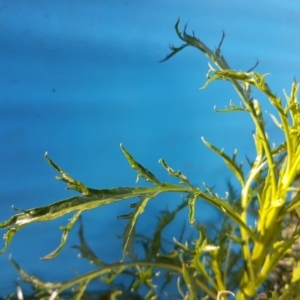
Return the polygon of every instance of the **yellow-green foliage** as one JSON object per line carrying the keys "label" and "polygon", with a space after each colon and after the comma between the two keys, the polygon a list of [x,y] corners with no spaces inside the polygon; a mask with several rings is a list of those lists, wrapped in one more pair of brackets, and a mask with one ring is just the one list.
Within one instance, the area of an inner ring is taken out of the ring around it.
{"label": "yellow-green foliage", "polygon": [[[79,232],[81,256],[95,264],[97,269],[86,274],[81,275],[67,282],[57,283],[46,282],[29,275],[12,260],[13,265],[18,269],[23,279],[35,287],[37,300],[52,297],[51,299],[83,299],[88,296],[87,287],[92,280],[99,279],[108,284],[111,299],[160,299],[164,291],[183,299],[226,299],[235,293],[235,300],[255,299],[296,299],[300,295],[299,272],[299,264],[293,247],[299,239],[298,217],[295,213],[300,205],[300,193],[293,185],[298,176],[300,165],[300,113],[297,98],[298,84],[293,81],[290,96],[285,95],[285,101],[274,94],[266,82],[266,74],[262,75],[252,69],[246,72],[232,70],[221,54],[221,47],[224,37],[215,51],[210,50],[205,44],[194,36],[187,34],[186,27],[181,34],[178,21],[175,26],[176,32],[184,44],[179,47],[171,47],[172,52],[163,61],[167,60],[188,46],[193,46],[208,57],[210,61],[205,88],[215,80],[226,80],[234,87],[242,102],[238,107],[231,101],[230,106],[216,111],[221,112],[241,112],[249,115],[255,127],[254,142],[257,155],[250,162],[250,171],[246,174],[237,160],[237,150],[230,156],[202,138],[205,145],[222,158],[239,183],[240,196],[230,186],[230,193],[223,198],[214,193],[212,189],[205,185],[203,189],[192,185],[185,175],[178,171],[174,171],[164,160],[160,160],[162,167],[172,176],[178,179],[178,184],[163,182],[133,158],[121,144],[121,149],[129,163],[137,172],[138,179],[142,178],[152,185],[143,187],[121,187],[110,189],[92,189],[68,175],[46,155],[46,159],[62,176],[56,178],[65,182],[69,188],[78,191],[80,195],[44,206],[21,211],[5,222],[0,223],[0,227],[6,228],[4,253],[18,230],[34,222],[49,221],[73,211],[74,215],[67,225],[61,228],[63,232],[61,243],[55,250],[43,258],[48,259],[55,257],[66,243],[69,232],[84,211],[130,198],[140,198],[137,202],[130,206],[133,212],[119,217],[128,220],[124,232],[122,254],[118,263],[108,264],[101,261],[89,247],[84,238],[82,223]],[[148,202],[155,199],[158,194],[175,192],[185,196],[184,201],[173,211],[164,211],[159,219],[153,235],[149,237],[137,233],[136,223],[147,207]],[[174,233],[175,239],[167,251],[162,237],[163,231],[176,217],[177,213],[185,207],[189,210],[187,220],[198,233],[198,239],[192,243],[188,241],[183,241],[182,234]],[[273,147],[266,134],[263,110],[260,101],[251,97],[251,88],[255,88],[266,97],[277,112],[277,116],[270,116],[285,138],[281,145]],[[221,230],[215,230],[215,235],[207,236],[203,227],[195,218],[195,211],[201,199],[216,207],[223,215]],[[279,288],[270,277],[283,260],[288,266],[280,272],[288,278]],[[133,277],[131,285],[121,291],[116,284],[119,274],[126,274]],[[134,245],[137,240],[143,245],[143,256],[136,257]],[[255,219],[255,226],[250,228],[248,219],[250,212]],[[172,282],[177,281],[177,291],[167,289]],[[282,234],[289,228],[288,234]],[[161,283],[156,288],[156,281]],[[290,222],[293,218],[293,228]]]}

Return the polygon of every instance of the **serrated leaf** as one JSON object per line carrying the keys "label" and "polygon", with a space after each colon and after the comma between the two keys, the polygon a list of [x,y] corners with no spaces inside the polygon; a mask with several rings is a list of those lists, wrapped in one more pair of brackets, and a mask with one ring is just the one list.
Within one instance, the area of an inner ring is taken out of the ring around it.
{"label": "serrated leaf", "polygon": [[80,246],[74,245],[70,247],[73,248],[79,249],[81,257],[84,258],[86,258],[89,262],[94,264],[95,265],[102,267],[106,266],[106,264],[99,259],[91,249],[87,243],[84,236],[84,228],[83,223],[81,217],[79,218],[80,224],[80,225],[78,233],[80,241]]}
{"label": "serrated leaf", "polygon": [[161,238],[162,232],[175,218],[178,212],[182,209],[187,206],[188,202],[189,201],[184,201],[173,211],[172,212],[166,211],[163,212],[161,217],[160,217],[156,227],[154,231],[154,234],[151,245],[151,249],[150,254],[154,257],[160,254],[158,252],[161,247]]}
{"label": "serrated leaf", "polygon": [[12,264],[17,270],[22,278],[25,282],[29,282],[35,288],[43,290],[47,290],[48,293],[52,293],[55,290],[61,287],[62,284],[61,283],[57,283],[45,282],[38,277],[34,275],[30,275],[23,270],[16,261],[12,259],[12,257],[9,258],[9,259]]}
{"label": "serrated leaf", "polygon": [[124,147],[122,144],[120,145],[122,152],[123,152],[131,167],[137,171],[138,173],[138,175],[137,182],[140,177],[146,178],[145,179],[145,180],[159,186],[159,185],[163,185],[162,184],[151,172],[136,161],[129,153]]}
{"label": "serrated leaf", "polygon": [[137,204],[135,208],[134,212],[131,213],[131,217],[125,228],[123,242],[123,252],[121,261],[123,261],[126,255],[126,253],[129,241],[130,241],[133,230],[139,216],[139,215],[143,213],[148,202],[150,200],[155,197],[156,197],[157,193],[151,193],[153,194],[148,194],[143,197]]}
{"label": "serrated leaf", "polygon": [[68,189],[72,189],[77,191],[83,194],[84,195],[88,195],[92,193],[92,189],[87,188],[84,184],[79,181],[75,180],[65,172],[56,164],[49,158],[47,153],[46,151],[45,156],[44,156],[48,163],[62,175],[61,177],[56,176],[56,179],[61,180],[67,183]]}
{"label": "serrated leaf", "polygon": [[[93,195],[85,196],[77,196],[56,202],[46,206],[32,208],[30,209],[24,210],[20,213],[13,216],[7,221],[0,223],[0,228],[8,228],[8,231],[5,236],[5,247],[0,254],[6,251],[10,243],[16,232],[24,226],[36,222],[46,222],[60,217],[66,214],[77,211],[82,211],[93,209],[97,207],[130,198],[141,197],[150,193],[157,192],[159,190],[149,187],[141,187],[133,188],[122,187],[110,189],[96,190]],[[65,239],[66,237],[67,230],[63,235]]]}
{"label": "serrated leaf", "polygon": [[69,233],[80,216],[82,212],[83,211],[78,211],[71,219],[69,223],[63,229],[63,233],[61,238],[61,242],[59,246],[53,251],[47,255],[40,259],[44,260],[48,260],[56,257],[62,249],[66,243]]}
{"label": "serrated leaf", "polygon": [[182,171],[175,171],[164,161],[166,160],[160,159],[159,161],[161,164],[167,171],[171,176],[176,177],[180,180],[180,183],[182,183],[192,188],[194,188],[194,186],[190,183],[188,179],[185,175],[180,172]]}
{"label": "serrated leaf", "polygon": [[206,186],[205,182],[202,183],[205,188],[207,192],[210,196],[215,197],[215,193],[213,193],[212,188],[210,188],[207,184]]}
{"label": "serrated leaf", "polygon": [[234,101],[230,100],[230,107],[226,107],[222,109],[217,109],[215,105],[214,107],[214,111],[221,113],[231,112],[238,111],[243,111],[248,112],[249,110],[245,107],[241,105],[242,106],[237,106],[232,102]]}
{"label": "serrated leaf", "polygon": [[194,193],[199,197],[204,199],[208,202],[216,207],[222,212],[231,218],[238,224],[245,229],[251,238],[252,240],[257,241],[259,241],[258,240],[256,236],[250,228],[244,223],[239,214],[230,204],[222,199],[215,196],[213,197],[209,195],[204,193],[203,191],[199,190],[199,191]]}
{"label": "serrated leaf", "polygon": [[[225,163],[234,174],[237,178],[243,187],[245,185],[244,180],[243,172],[242,171],[236,163],[236,161],[232,159],[223,152],[223,150],[220,150],[208,142],[202,137],[203,138],[201,138],[204,144],[213,151],[222,157]],[[234,157],[235,159],[235,156]]]}

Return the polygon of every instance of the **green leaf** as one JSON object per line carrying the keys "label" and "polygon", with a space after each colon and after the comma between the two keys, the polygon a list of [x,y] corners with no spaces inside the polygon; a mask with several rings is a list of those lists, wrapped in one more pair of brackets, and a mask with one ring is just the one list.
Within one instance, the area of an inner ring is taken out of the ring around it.
{"label": "green leaf", "polygon": [[198,197],[202,198],[216,207],[222,212],[226,215],[230,217],[232,219],[244,229],[245,229],[247,233],[252,240],[257,242],[259,240],[258,239],[254,233],[241,218],[240,214],[227,202],[222,199],[215,196],[213,197],[204,193],[203,191],[199,190],[197,196]]}
{"label": "green leaf", "polygon": [[79,217],[80,226],[79,229],[78,233],[80,241],[80,245],[79,246],[75,245],[70,247],[73,248],[79,249],[80,253],[80,255],[82,258],[86,258],[89,262],[100,267],[104,267],[106,264],[100,260],[97,256],[91,249],[85,239],[84,234],[84,228],[83,223],[81,217]]}
{"label": "green leaf", "polygon": [[30,275],[23,270],[16,261],[13,260],[12,257],[10,257],[10,261],[12,264],[17,270],[21,276],[23,280],[23,281],[31,283],[33,287],[34,287],[38,290],[43,290],[50,294],[56,290],[61,287],[62,284],[60,283],[55,283],[45,282],[36,276],[32,275]]}
{"label": "green leaf", "polygon": [[188,186],[189,187],[194,188],[194,187],[189,181],[187,177],[179,171],[175,171],[162,159],[159,160],[159,161],[161,164],[167,171],[171,176],[176,177],[180,180],[180,183],[182,183]]}
{"label": "green leaf", "polygon": [[189,211],[189,220],[190,224],[193,224],[195,221],[195,204],[197,199],[197,195],[194,194],[190,196],[188,201]]}
{"label": "green leaf", "polygon": [[[169,59],[182,50],[189,45],[187,43],[179,47],[175,47],[172,45],[170,45],[170,49],[173,51],[162,60],[158,62],[161,62],[159,63],[167,61]],[[184,39],[181,34],[179,30],[179,27],[180,19],[179,17],[175,25],[175,29],[178,36],[181,40],[185,40]]]}
{"label": "green leaf", "polygon": [[45,154],[45,158],[50,165],[59,172],[62,176],[60,177],[57,176],[56,179],[61,180],[67,183],[68,189],[72,189],[77,191],[83,194],[84,195],[88,195],[92,193],[92,191],[79,181],[75,180],[65,172],[49,158],[47,152]]}
{"label": "green leaf", "polygon": [[137,171],[138,173],[137,180],[142,177],[146,179],[145,180],[159,186],[159,185],[163,185],[162,184],[150,171],[145,168],[140,164],[136,161],[134,159],[126,150],[121,143],[120,147],[129,163],[131,167]]}
{"label": "green leaf", "polygon": [[22,226],[18,226],[20,227],[13,227],[8,230],[6,234],[4,234],[5,245],[3,249],[0,252],[0,254],[3,254],[8,248],[14,236],[17,232],[18,230],[22,228]]}
{"label": "green leaf", "polygon": [[226,105],[224,109],[217,109],[215,105],[214,108],[214,109],[216,112],[225,113],[238,111],[242,111],[249,112],[249,110],[241,104],[240,106],[236,106],[233,102],[234,101],[230,100],[230,107],[226,107]]}
{"label": "green leaf", "polygon": [[[43,222],[50,221],[72,212],[82,212],[86,210],[94,209],[102,205],[105,205],[130,198],[140,197],[160,191],[156,189],[148,187],[139,187],[135,188],[121,187],[118,188],[98,190],[92,195],[84,196],[77,196],[56,202],[46,206],[31,208],[13,216],[7,221],[0,223],[0,228],[8,228],[8,232],[4,235],[5,241],[5,247],[0,253],[0,254],[6,251],[10,243],[16,232],[24,226],[36,222]],[[69,231],[73,226],[71,222],[64,231],[62,238],[62,245],[67,237]]]}
{"label": "green leaf", "polygon": [[151,245],[151,250],[149,254],[153,257],[160,255],[159,250],[162,246],[161,244],[162,242],[162,233],[165,228],[174,220],[178,212],[187,206],[188,202],[189,201],[183,201],[174,211],[170,212],[166,210],[164,212],[163,210],[161,217],[160,217],[154,232],[154,234]]}
{"label": "green leaf", "polygon": [[202,140],[205,145],[213,151],[222,157],[225,163],[234,174],[241,184],[243,186],[245,185],[243,172],[242,171],[240,167],[237,164],[235,160],[236,159],[237,151],[235,151],[232,159],[228,156],[225,154],[223,150],[220,150],[208,142],[202,137],[201,138]]}
{"label": "green leaf", "polygon": [[123,252],[121,262],[125,259],[127,248],[130,240],[131,240],[134,227],[140,214],[142,214],[143,213],[148,202],[148,201],[157,196],[158,193],[150,193],[146,195],[137,203],[137,204],[134,211],[128,215],[127,216],[131,215],[128,223],[125,228],[123,242]]}
{"label": "green leaf", "polygon": [[64,227],[63,232],[61,239],[61,242],[57,249],[54,250],[54,251],[42,258],[40,259],[44,260],[48,260],[53,258],[57,256],[62,249],[66,243],[69,233],[80,216],[82,212],[80,209],[71,219],[69,223],[68,223],[66,227]]}

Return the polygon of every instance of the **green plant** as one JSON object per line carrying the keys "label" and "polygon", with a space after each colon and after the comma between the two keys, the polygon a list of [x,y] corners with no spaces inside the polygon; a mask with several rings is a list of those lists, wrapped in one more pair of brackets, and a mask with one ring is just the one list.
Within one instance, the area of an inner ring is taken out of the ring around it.
{"label": "green plant", "polygon": [[[120,262],[113,264],[105,264],[94,254],[84,239],[82,223],[79,231],[80,243],[77,247],[83,257],[94,263],[97,269],[66,282],[55,283],[45,282],[38,278],[27,274],[13,259],[12,264],[18,269],[23,279],[35,287],[35,299],[63,299],[67,298],[82,299],[90,299],[86,289],[91,281],[97,279],[107,284],[111,291],[110,298],[133,299],[143,293],[142,299],[158,299],[172,282],[176,280],[179,294],[182,299],[226,299],[234,291],[236,300],[257,299],[300,299],[300,267],[295,246],[299,239],[298,216],[296,212],[300,205],[300,193],[295,185],[300,167],[300,112],[297,98],[298,84],[293,82],[290,95],[285,95],[286,104],[272,92],[266,81],[266,74],[262,75],[254,71],[240,72],[231,69],[221,54],[221,47],[224,37],[215,51],[210,50],[202,41],[186,33],[186,27],[181,34],[178,21],[175,26],[176,34],[185,43],[179,47],[171,47],[172,52],[163,61],[167,60],[188,46],[193,46],[206,55],[215,66],[210,65],[204,88],[215,80],[229,81],[235,89],[243,104],[236,106],[232,101],[229,106],[216,112],[241,112],[249,115],[255,127],[254,142],[257,156],[252,160],[248,160],[250,171],[246,174],[237,162],[237,150],[230,156],[202,138],[205,145],[221,157],[241,185],[239,197],[230,185],[231,192],[224,197],[220,197],[209,187],[205,185],[203,190],[195,186],[179,171],[175,171],[163,160],[159,161],[170,175],[178,180],[180,184],[175,184],[161,181],[134,159],[121,144],[121,149],[129,163],[137,172],[138,179],[142,178],[153,185],[142,187],[121,187],[110,189],[93,189],[74,179],[65,172],[46,155],[47,161],[62,175],[56,178],[67,183],[68,188],[77,191],[80,195],[45,206],[22,211],[0,224],[1,228],[8,228],[5,237],[5,247],[2,252],[6,251],[14,235],[23,227],[34,222],[49,221],[71,212],[75,213],[69,223],[60,229],[63,231],[61,242],[58,248],[42,259],[53,259],[65,244],[70,231],[83,212],[104,205],[131,198],[140,198],[136,203],[129,205],[133,212],[119,217],[128,220],[124,231],[122,257]],[[184,201],[173,211],[164,211],[160,217],[152,237],[138,234],[135,225],[150,200],[164,192],[175,192],[185,195]],[[177,213],[185,207],[189,210],[188,221],[198,233],[198,238],[192,242],[183,240],[183,234],[172,243],[167,243],[163,238],[163,231],[176,217]],[[222,227],[215,230],[214,236],[207,236],[204,227],[195,221],[195,211],[197,203],[200,199],[212,204],[223,214]],[[251,87],[265,95],[279,116],[269,115],[284,136],[284,140],[280,146],[272,146],[266,132],[264,116],[259,101],[251,97]],[[129,276],[132,280],[128,287],[118,289],[117,278],[124,275]],[[143,257],[139,258],[133,249],[136,242],[142,245]],[[249,215],[256,220],[254,228],[249,225]],[[155,286],[159,278],[160,290]],[[278,266],[282,267],[279,273]]]}

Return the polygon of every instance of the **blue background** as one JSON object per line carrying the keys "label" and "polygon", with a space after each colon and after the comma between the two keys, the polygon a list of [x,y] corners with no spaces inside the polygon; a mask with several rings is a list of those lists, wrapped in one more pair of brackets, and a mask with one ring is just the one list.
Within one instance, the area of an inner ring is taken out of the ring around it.
{"label": "blue background", "polygon": [[[229,83],[216,82],[204,90],[199,90],[205,81],[208,59],[195,49],[188,48],[165,63],[157,63],[169,53],[169,44],[181,45],[174,31],[174,25],[179,16],[182,20],[181,27],[188,22],[188,29],[213,49],[219,44],[222,30],[227,34],[221,51],[233,69],[248,70],[259,60],[258,72],[272,74],[267,78],[271,88],[282,97],[282,88],[289,92],[291,83],[295,76],[299,78],[300,50],[299,36],[300,6],[298,1],[250,1],[232,0],[199,1],[150,0],[138,1],[54,0],[48,1],[0,0],[0,222],[5,220],[15,213],[10,206],[24,209],[44,205],[69,197],[75,193],[64,190],[64,184],[54,180],[56,173],[43,158],[45,152],[67,172],[75,178],[94,188],[103,188],[134,185],[136,174],[129,166],[118,147],[121,142],[136,159],[163,180],[172,180],[156,161],[163,157],[175,170],[179,169],[188,176],[191,182],[201,187],[203,180],[223,196],[226,189],[226,180],[233,179],[220,159],[208,150],[200,140],[201,135],[230,154],[235,148],[239,148],[239,160],[245,161],[245,153],[253,159],[252,125],[246,113],[216,114],[212,106],[224,107],[231,100],[240,101]],[[0,296],[15,290],[14,280],[19,276],[8,260],[9,254],[30,274],[34,273],[46,280],[65,280],[75,276],[75,269],[81,272],[89,270],[88,263],[77,258],[77,251],[68,247],[78,243],[77,228],[71,233],[67,246],[56,259],[49,261],[38,260],[56,248],[60,241],[59,226],[67,223],[68,216],[46,224],[33,224],[21,230],[15,237],[7,253],[0,256]],[[108,262],[121,259],[121,241],[115,236],[122,234],[125,223],[115,217],[128,212],[130,200],[84,213],[83,218],[87,240],[102,259]],[[180,195],[161,196],[151,202],[145,214],[140,217],[139,230],[150,234],[161,210],[176,207],[181,201]],[[215,220],[214,210],[199,201],[197,208],[197,221],[202,222]],[[270,139],[278,144],[283,138],[267,116]],[[171,238],[187,220],[186,210],[178,219],[178,228],[172,227],[169,233]],[[272,111],[268,105],[267,99],[257,96],[268,111]]]}

